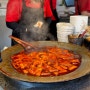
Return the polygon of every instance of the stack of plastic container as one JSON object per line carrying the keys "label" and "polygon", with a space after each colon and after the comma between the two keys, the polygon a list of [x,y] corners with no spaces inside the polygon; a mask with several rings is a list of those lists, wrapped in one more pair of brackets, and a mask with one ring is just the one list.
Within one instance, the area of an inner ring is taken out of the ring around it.
{"label": "stack of plastic container", "polygon": [[58,42],[64,42],[68,43],[69,42],[68,39],[68,35],[73,34],[75,29],[73,25],[69,23],[61,22],[60,22],[56,24],[57,28],[57,36]]}

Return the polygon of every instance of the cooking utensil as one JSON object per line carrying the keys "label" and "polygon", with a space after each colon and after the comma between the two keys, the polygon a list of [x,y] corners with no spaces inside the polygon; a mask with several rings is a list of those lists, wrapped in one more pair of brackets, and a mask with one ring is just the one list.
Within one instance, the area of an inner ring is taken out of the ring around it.
{"label": "cooking utensil", "polygon": [[10,79],[21,82],[21,83],[25,83],[25,82],[29,83],[33,82],[38,83],[47,83],[60,82],[72,80],[78,78],[79,78],[90,73],[90,53],[86,48],[82,46],[82,47],[80,46],[68,43],[63,43],[55,41],[34,41],[36,42],[31,42],[32,45],[44,46],[56,46],[61,48],[65,48],[66,49],[71,50],[81,55],[82,56],[81,63],[80,67],[74,71],[68,74],[63,75],[59,76],[48,77],[44,77],[30,76],[22,74],[18,72],[12,67],[11,63],[11,59],[10,57],[15,54],[22,51],[24,49],[20,46],[22,45],[17,45],[10,47],[3,51],[2,52],[1,56],[2,58],[2,62],[0,64],[0,72],[2,73]]}
{"label": "cooking utensil", "polygon": [[82,38],[86,33],[90,33],[90,26],[87,26],[85,31],[81,32],[83,33],[78,36],[80,38]]}
{"label": "cooking utensil", "polygon": [[84,32],[83,30],[83,33],[78,36],[78,38],[82,38],[85,34],[87,31],[86,29]]}
{"label": "cooking utensil", "polygon": [[9,37],[11,38],[21,45],[22,45],[26,52],[28,52],[32,49],[33,51],[33,49],[37,49],[37,47],[28,42],[26,42],[22,40],[11,35]]}

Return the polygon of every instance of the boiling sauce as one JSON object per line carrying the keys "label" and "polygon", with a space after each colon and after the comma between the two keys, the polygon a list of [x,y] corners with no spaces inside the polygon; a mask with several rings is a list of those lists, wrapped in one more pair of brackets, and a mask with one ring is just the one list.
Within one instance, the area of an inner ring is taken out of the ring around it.
{"label": "boiling sauce", "polygon": [[42,51],[34,51],[28,54],[27,54],[23,51],[19,52],[21,53],[16,54],[11,57],[12,61],[11,63],[14,68],[19,72],[23,74],[31,75],[36,76],[44,77],[51,76],[58,76],[62,75],[67,74],[75,70],[80,66],[81,62],[81,56],[75,52],[67,50],[68,49],[64,49],[56,47],[55,47],[48,46],[43,48],[46,48]]}

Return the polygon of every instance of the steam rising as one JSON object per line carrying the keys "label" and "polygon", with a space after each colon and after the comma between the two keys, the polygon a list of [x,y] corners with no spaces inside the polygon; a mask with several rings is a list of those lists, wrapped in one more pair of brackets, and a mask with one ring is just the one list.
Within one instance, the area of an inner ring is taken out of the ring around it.
{"label": "steam rising", "polygon": [[[49,25],[44,18],[44,15],[43,8],[37,8],[39,9],[34,8],[30,8],[29,6],[29,8],[25,6],[24,6],[23,10],[22,14],[23,12],[22,17],[20,24],[25,28],[26,28],[26,29],[22,31],[20,37],[21,35],[21,39],[29,42],[32,41],[41,41],[46,40],[49,35],[50,35],[51,38],[52,34],[51,36],[49,32]],[[31,0],[31,2],[37,2],[35,3],[40,2],[42,6],[44,0]],[[41,27],[37,26],[37,27],[34,26],[38,23],[36,22],[42,22],[43,23]]]}

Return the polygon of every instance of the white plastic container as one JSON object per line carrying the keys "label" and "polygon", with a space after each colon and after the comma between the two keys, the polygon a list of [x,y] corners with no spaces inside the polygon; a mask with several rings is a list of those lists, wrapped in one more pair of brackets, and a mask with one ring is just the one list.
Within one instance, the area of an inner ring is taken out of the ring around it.
{"label": "white plastic container", "polygon": [[63,22],[60,22],[56,24],[57,28],[57,36],[58,42],[64,42],[68,43],[69,42],[68,39],[68,35],[73,34],[75,28],[72,24]]}
{"label": "white plastic container", "polygon": [[88,16],[78,15],[73,15],[75,16],[70,16],[70,23],[74,25],[75,26],[75,30],[74,34],[79,34],[83,32],[84,30],[85,32],[85,29],[88,25]]}

